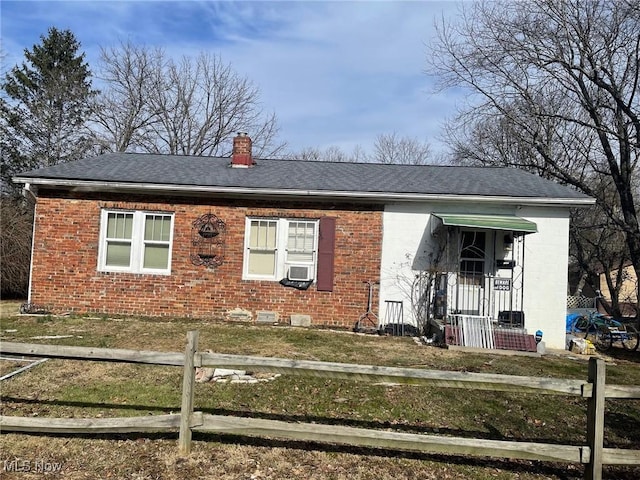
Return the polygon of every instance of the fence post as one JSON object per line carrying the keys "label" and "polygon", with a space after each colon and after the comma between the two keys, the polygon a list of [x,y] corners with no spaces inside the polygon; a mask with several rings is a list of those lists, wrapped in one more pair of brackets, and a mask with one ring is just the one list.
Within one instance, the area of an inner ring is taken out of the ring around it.
{"label": "fence post", "polygon": [[186,455],[190,453],[192,435],[191,426],[191,420],[193,411],[194,397],[195,371],[194,359],[196,351],[198,347],[198,331],[189,331],[187,334],[187,342],[185,350],[183,378],[183,384],[180,421],[179,442],[179,449],[180,453]]}
{"label": "fence post", "polygon": [[591,452],[590,460],[585,469],[585,479],[590,480],[602,480],[602,460],[604,437],[605,392],[606,373],[604,360],[593,358],[589,359],[588,374],[588,381],[593,385],[592,396],[588,399],[587,420],[587,443],[590,448]]}

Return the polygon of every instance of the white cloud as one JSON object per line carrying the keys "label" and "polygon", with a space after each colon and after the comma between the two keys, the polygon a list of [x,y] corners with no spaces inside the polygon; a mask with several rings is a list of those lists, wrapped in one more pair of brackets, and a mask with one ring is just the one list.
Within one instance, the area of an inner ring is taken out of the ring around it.
{"label": "white cloud", "polygon": [[2,5],[3,50],[7,55],[9,65],[21,61],[23,49],[37,43],[49,26],[72,30],[81,43],[90,64],[96,64],[100,46],[112,46],[123,40],[163,47],[171,56],[196,55],[201,51],[216,53],[261,89],[264,109],[276,112],[281,126],[281,137],[295,150],[310,147],[340,146],[349,152],[356,144],[369,149],[378,134],[395,132],[437,144],[440,123],[451,110],[456,96],[429,94],[432,87],[424,71],[435,18],[455,11],[458,6],[454,2],[402,1],[305,2],[123,1],[20,2],[5,0]]}

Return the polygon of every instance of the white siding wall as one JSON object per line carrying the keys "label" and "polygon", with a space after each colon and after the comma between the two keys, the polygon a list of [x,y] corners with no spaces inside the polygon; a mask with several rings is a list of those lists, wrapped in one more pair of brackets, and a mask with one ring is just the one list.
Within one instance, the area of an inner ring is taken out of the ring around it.
{"label": "white siding wall", "polygon": [[538,233],[527,235],[525,243],[524,296],[525,326],[531,334],[542,329],[547,348],[564,348],[568,253],[568,208],[524,207],[517,210],[513,207],[455,205],[414,203],[416,204],[391,204],[386,206],[383,219],[383,245],[382,249],[379,310],[382,323],[389,322],[385,318],[386,300],[402,300],[404,304],[404,318],[406,323],[415,323],[411,311],[411,287],[416,273],[428,267],[431,248],[431,231],[435,226],[435,220],[430,220],[432,212],[446,213],[515,214],[538,224]]}
{"label": "white siding wall", "polygon": [[387,205],[383,217],[383,238],[379,304],[380,318],[383,323],[388,323],[390,319],[384,319],[386,307],[385,300],[403,301],[404,321],[415,325],[411,311],[411,289],[416,273],[427,267],[428,261],[426,250],[428,250],[430,233],[428,226],[429,216],[427,208],[424,204]]}
{"label": "white siding wall", "polygon": [[565,349],[566,295],[568,284],[568,249],[569,213],[568,209],[523,207],[517,214],[538,224],[538,233],[527,236],[525,246],[525,284],[524,299],[526,327],[531,334],[538,330],[543,330],[543,339],[548,348]]}

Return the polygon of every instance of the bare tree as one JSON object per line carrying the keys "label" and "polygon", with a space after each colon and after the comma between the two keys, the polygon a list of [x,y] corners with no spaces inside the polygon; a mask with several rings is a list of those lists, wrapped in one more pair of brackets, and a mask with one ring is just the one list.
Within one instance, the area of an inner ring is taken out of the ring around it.
{"label": "bare tree", "polygon": [[21,199],[3,194],[0,198],[0,229],[2,233],[2,240],[0,244],[0,253],[1,293],[3,297],[12,296],[26,297],[29,280],[30,259],[34,204],[26,199]]}
{"label": "bare tree", "polygon": [[324,149],[310,147],[304,149],[300,152],[294,153],[291,152],[284,155],[283,158],[313,161],[340,162],[365,162],[369,160],[366,154],[360,146],[356,146],[350,154],[345,152],[340,147],[334,146],[330,146]]}
{"label": "bare tree", "polygon": [[[624,232],[597,206],[587,209],[577,209],[572,212],[570,231],[570,259],[574,266],[577,266],[584,280],[591,280],[593,290],[600,290],[600,276],[604,278],[608,291],[612,293],[611,302],[603,305],[613,316],[619,317],[623,315],[623,301],[620,297],[621,292],[625,291],[624,283],[626,278],[618,273],[628,265],[629,259]],[[614,196],[614,187],[605,183],[599,187],[604,189],[603,197]],[[574,295],[580,294],[576,291]]]}
{"label": "bare tree", "polygon": [[431,156],[431,150],[428,142],[422,142],[412,137],[399,137],[395,132],[391,134],[381,134],[376,137],[372,153],[368,154],[358,144],[350,154],[335,146],[330,146],[323,150],[316,148],[307,148],[297,153],[288,153],[285,158],[294,158],[306,160],[336,162],[363,162],[393,164],[419,165],[429,163]]}
{"label": "bare tree", "polygon": [[96,93],[91,86],[91,73],[80,45],[72,32],[51,27],[32,48],[24,50],[24,61],[5,72],[0,85],[3,94],[0,101],[0,184],[1,247],[0,251],[1,289],[2,295],[25,295],[28,288],[31,242],[33,222],[33,204],[20,196],[21,186],[13,183],[12,178],[15,174],[29,170],[79,159],[89,153],[91,146],[87,124],[91,100]]}
{"label": "bare tree", "polygon": [[218,56],[202,53],[195,58],[184,56],[179,63],[167,57],[164,51],[125,43],[118,48],[102,49],[100,76],[106,83],[95,110],[95,121],[99,125],[98,142],[103,149],[119,151],[139,151],[187,155],[227,156],[231,153],[233,135],[240,131],[249,133],[253,140],[256,157],[274,156],[286,146],[276,140],[278,129],[275,115],[264,112],[259,102],[260,92],[248,79],[240,76]]}
{"label": "bare tree", "polygon": [[428,142],[422,142],[417,139],[409,137],[400,137],[394,132],[390,134],[381,134],[376,137],[374,147],[374,151],[371,157],[374,163],[420,165],[430,163],[431,157],[431,148]]}
{"label": "bare tree", "polygon": [[96,125],[96,142],[100,150],[123,152],[129,150],[138,150],[142,148],[143,141],[152,124],[158,122],[158,114],[151,106],[149,100],[161,79],[165,61],[165,53],[159,49],[149,49],[136,47],[130,43],[121,43],[119,48],[102,49],[100,59],[101,70],[97,77],[107,87],[96,100],[93,111],[93,120]]}
{"label": "bare tree", "polygon": [[598,207],[613,227],[623,235],[626,251],[636,271],[640,274],[640,235],[636,203],[638,188],[634,185],[640,148],[640,35],[640,10],[635,0],[608,1],[604,0],[531,0],[527,2],[478,2],[463,10],[458,23],[440,25],[440,37],[431,62],[431,72],[440,75],[441,87],[465,86],[470,89],[474,101],[455,120],[456,130],[449,130],[456,152],[462,159],[523,167],[571,186],[596,198]]}

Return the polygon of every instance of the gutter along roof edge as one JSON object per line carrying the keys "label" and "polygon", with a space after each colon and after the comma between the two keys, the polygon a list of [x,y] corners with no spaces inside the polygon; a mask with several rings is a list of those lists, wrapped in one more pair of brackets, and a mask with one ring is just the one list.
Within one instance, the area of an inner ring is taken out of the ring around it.
{"label": "gutter along roof edge", "polygon": [[58,187],[71,190],[115,192],[122,191],[140,193],[166,193],[186,195],[217,194],[228,196],[242,196],[249,195],[267,197],[288,197],[330,199],[347,199],[366,200],[378,202],[400,202],[445,201],[498,203],[525,205],[550,205],[576,207],[593,205],[596,200],[589,197],[579,198],[557,197],[517,197],[478,195],[414,193],[357,191],[310,190],[243,187],[229,187],[171,184],[134,183],[49,178],[34,178],[17,176],[12,178],[14,182],[46,187]]}

